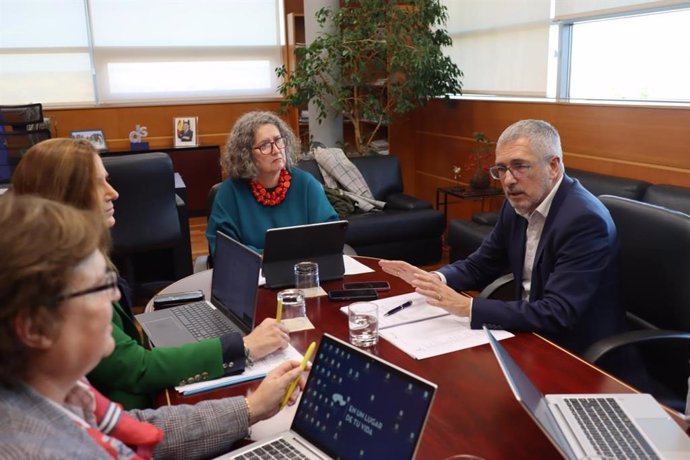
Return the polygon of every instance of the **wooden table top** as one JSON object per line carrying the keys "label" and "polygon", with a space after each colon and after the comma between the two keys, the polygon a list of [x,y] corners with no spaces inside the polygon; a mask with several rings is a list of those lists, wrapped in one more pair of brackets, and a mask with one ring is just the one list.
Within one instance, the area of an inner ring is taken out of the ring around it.
{"label": "wooden table top", "polygon": [[[457,453],[473,454],[487,459],[506,458],[561,458],[556,449],[515,399],[488,344],[422,360],[415,360],[382,338],[370,352],[439,385],[437,395],[416,457],[422,459],[442,459]],[[543,393],[616,393],[635,391],[628,386],[534,333],[517,333],[515,337],[502,341],[503,345]],[[316,329],[291,333],[291,344],[303,354],[311,341],[319,341],[323,332],[328,332],[344,340],[348,339],[347,317],[338,310],[349,302],[333,302],[324,297],[307,299],[307,315]],[[376,259],[357,257],[359,261],[375,269],[374,273],[347,276],[346,281],[389,281],[391,291],[381,293],[381,298],[411,292],[411,287],[402,281],[379,270]],[[192,403],[207,399],[242,394],[259,383],[254,382],[190,396],[182,396],[171,390],[166,393],[171,403]],[[192,289],[203,289],[208,294],[210,290],[210,271],[195,274],[168,287],[162,292],[176,292]],[[257,323],[275,314],[277,290],[260,288],[257,305]],[[322,282],[322,286],[326,291],[342,288],[342,281]],[[690,429],[686,423],[676,418],[679,424],[690,434]]]}

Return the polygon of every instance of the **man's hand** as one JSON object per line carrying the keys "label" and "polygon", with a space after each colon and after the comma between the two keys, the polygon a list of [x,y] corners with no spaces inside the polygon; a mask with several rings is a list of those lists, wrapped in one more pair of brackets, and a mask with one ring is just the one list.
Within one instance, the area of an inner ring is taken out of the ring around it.
{"label": "man's hand", "polygon": [[422,274],[416,273],[413,280],[410,284],[415,288],[415,292],[425,296],[428,304],[442,308],[452,314],[465,317],[469,316],[470,312],[470,297],[463,293],[459,293],[442,282],[439,277],[431,273],[423,272]]}
{"label": "man's hand", "polygon": [[400,278],[409,284],[412,284],[415,274],[425,275],[429,273],[406,262],[398,260],[380,260],[379,264],[383,271]]}

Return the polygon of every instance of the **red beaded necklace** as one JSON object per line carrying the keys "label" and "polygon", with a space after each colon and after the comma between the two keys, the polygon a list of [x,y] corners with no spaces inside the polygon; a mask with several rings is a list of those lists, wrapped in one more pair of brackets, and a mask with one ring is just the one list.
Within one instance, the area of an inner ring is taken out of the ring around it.
{"label": "red beaded necklace", "polygon": [[283,202],[290,187],[291,183],[291,176],[286,169],[282,169],[279,177],[278,184],[272,192],[268,192],[263,185],[253,179],[250,182],[251,191],[257,202],[265,206],[275,206]]}

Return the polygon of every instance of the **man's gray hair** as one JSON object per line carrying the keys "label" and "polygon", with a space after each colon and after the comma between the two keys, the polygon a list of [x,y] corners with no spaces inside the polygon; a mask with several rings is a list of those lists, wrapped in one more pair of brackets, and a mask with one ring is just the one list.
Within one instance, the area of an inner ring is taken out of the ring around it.
{"label": "man's gray hair", "polygon": [[252,111],[241,116],[234,125],[229,135],[222,157],[221,164],[226,174],[232,179],[254,179],[258,173],[252,154],[255,141],[256,130],[261,126],[268,124],[276,126],[285,142],[286,167],[290,168],[296,160],[296,156],[300,149],[299,141],[285,121],[271,111]]}
{"label": "man's gray hair", "polygon": [[521,138],[526,138],[530,145],[534,154],[543,159],[547,159],[556,156],[560,158],[560,167],[562,172],[564,170],[562,149],[559,132],[549,123],[543,120],[525,119],[514,123],[504,130],[497,141],[496,145],[496,149],[500,148],[504,143],[514,142]]}

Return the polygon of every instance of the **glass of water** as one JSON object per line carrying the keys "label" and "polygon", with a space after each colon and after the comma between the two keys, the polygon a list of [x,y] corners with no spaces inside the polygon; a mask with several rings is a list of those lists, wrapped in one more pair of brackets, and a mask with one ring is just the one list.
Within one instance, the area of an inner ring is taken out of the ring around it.
{"label": "glass of water", "polygon": [[349,305],[348,310],[349,334],[350,342],[354,345],[360,347],[370,347],[376,345],[378,341],[378,305],[372,302],[357,302]]}
{"label": "glass of water", "polygon": [[309,261],[303,261],[294,265],[295,288],[298,289],[305,290],[319,287],[319,268],[318,263]]}
{"label": "glass of water", "polygon": [[282,305],[281,316],[283,319],[287,319],[301,317],[306,317],[305,300],[304,295],[302,291],[297,289],[288,289],[278,292],[277,297],[278,303]]}

